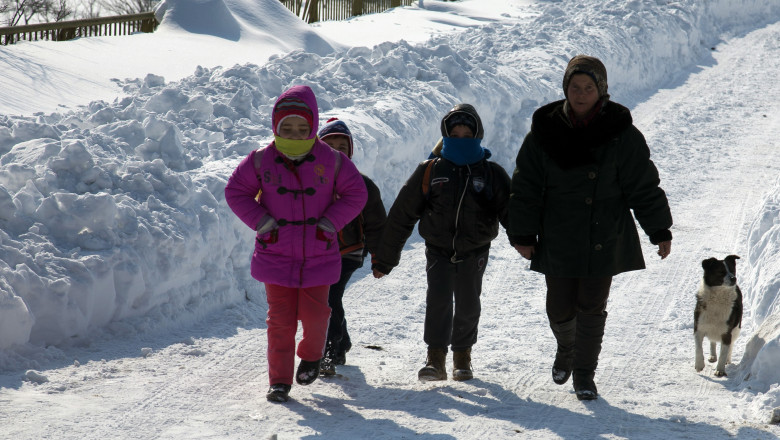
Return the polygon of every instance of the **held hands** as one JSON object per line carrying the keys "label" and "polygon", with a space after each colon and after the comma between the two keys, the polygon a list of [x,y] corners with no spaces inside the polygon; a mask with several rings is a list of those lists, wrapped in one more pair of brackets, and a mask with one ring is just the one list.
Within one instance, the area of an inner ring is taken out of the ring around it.
{"label": "held hands", "polygon": [[533,245],[529,246],[525,246],[516,244],[513,247],[520,253],[522,257],[528,260],[531,260],[533,255],[534,255],[534,247]]}
{"label": "held hands", "polygon": [[670,254],[671,250],[671,241],[663,241],[658,244],[658,249],[657,254],[662,258],[660,259],[664,259]]}

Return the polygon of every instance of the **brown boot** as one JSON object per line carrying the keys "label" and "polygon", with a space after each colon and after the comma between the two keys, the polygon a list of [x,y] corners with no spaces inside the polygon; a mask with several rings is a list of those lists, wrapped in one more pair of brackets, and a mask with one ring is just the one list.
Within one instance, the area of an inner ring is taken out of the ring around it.
{"label": "brown boot", "polygon": [[445,367],[446,355],[447,353],[445,349],[429,348],[426,365],[418,372],[418,379],[422,381],[432,381],[445,380],[447,379],[447,375]]}
{"label": "brown boot", "polygon": [[473,378],[473,374],[471,366],[471,350],[470,348],[463,351],[453,351],[453,364],[454,366],[452,376],[453,380],[460,381],[469,380]]}

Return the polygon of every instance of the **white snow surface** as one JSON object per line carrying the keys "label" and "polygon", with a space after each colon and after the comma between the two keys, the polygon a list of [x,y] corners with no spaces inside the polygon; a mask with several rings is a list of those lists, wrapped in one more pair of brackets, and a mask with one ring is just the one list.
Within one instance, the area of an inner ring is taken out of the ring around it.
{"label": "white snow surface", "polygon": [[[608,439],[731,438],[772,439],[780,437],[780,117],[780,4],[775,0],[579,0],[575,1],[433,0],[349,20],[306,25],[274,0],[164,0],[157,12],[162,22],[156,33],[58,42],[25,42],[0,49],[0,251],[0,433],[4,439],[184,438],[217,439],[294,438],[601,438]],[[579,403],[569,385],[555,386],[548,373],[556,347],[544,312],[545,283],[509,245],[504,234],[495,240],[485,276],[479,340],[473,351],[474,381],[419,383],[415,375],[426,359],[422,330],[425,306],[424,244],[416,233],[406,245],[400,266],[380,281],[372,278],[367,264],[354,275],[344,297],[354,347],[337,377],[293,388],[289,404],[268,404],[264,289],[248,274],[254,235],[229,210],[222,195],[227,178],[244,155],[272,140],[269,112],[277,95],[294,84],[309,84],[317,94],[322,120],[335,115],[348,123],[356,139],[355,164],[378,184],[388,208],[403,182],[436,142],[440,117],[456,102],[474,103],[485,123],[485,144],[509,172],[536,107],[562,97],[561,78],[567,60],[578,52],[599,56],[608,67],[611,98],[627,106],[647,140],[671,204],[675,223],[672,256],[662,261],[643,237],[647,269],[614,278],[603,350],[596,376],[600,400]],[[738,254],[737,271],[746,309],[727,378],[714,378],[711,363],[699,374],[693,369],[693,310],[703,259]]]}

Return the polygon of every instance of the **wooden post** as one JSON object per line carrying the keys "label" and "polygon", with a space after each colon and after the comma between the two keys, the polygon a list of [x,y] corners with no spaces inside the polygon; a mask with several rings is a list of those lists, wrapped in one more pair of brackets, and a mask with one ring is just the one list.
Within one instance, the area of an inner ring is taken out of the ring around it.
{"label": "wooden post", "polygon": [[358,16],[363,15],[363,0],[353,0],[352,5],[352,16]]}
{"label": "wooden post", "polygon": [[391,8],[396,7],[400,7],[401,5],[401,0],[391,0]]}
{"label": "wooden post", "polygon": [[308,5],[308,18],[307,23],[313,23],[319,21],[318,6],[319,8],[319,0],[309,0]]}

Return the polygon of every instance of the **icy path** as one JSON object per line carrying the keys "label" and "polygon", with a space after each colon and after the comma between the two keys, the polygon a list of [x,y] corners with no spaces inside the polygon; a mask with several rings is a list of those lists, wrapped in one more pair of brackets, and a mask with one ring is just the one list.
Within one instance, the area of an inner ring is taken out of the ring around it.
{"label": "icy path", "polygon": [[[648,269],[615,278],[604,348],[597,376],[601,399],[586,404],[576,401],[569,385],[555,386],[548,376],[554,345],[544,314],[543,277],[530,272],[502,237],[496,242],[486,276],[480,339],[473,356],[476,379],[466,383],[419,384],[415,372],[423,364],[424,258],[420,241],[409,244],[401,266],[381,281],[374,280],[363,267],[346,294],[347,315],[355,346],[340,377],[321,381],[309,387],[294,386],[289,405],[271,405],[264,400],[266,384],[264,304],[260,297],[186,328],[137,340],[112,340],[67,353],[79,363],[39,366],[47,382],[37,384],[20,380],[23,372],[0,377],[0,432],[3,438],[27,439],[184,438],[218,438],[233,439],[322,437],[329,438],[596,438],[665,439],[778,438],[780,428],[763,424],[766,415],[751,413],[752,394],[736,389],[735,365],[727,367],[730,378],[714,379],[710,365],[700,375],[693,370],[692,311],[702,258],[747,252],[746,233],[755,211],[780,171],[780,88],[773,86],[780,70],[780,23],[718,47],[711,62],[632,108],[636,124],[648,138],[675,216],[673,253],[667,261],[660,261],[645,240]],[[752,329],[746,327],[736,345],[733,362],[738,363]],[[749,272],[745,258],[738,263],[738,272]]]}

